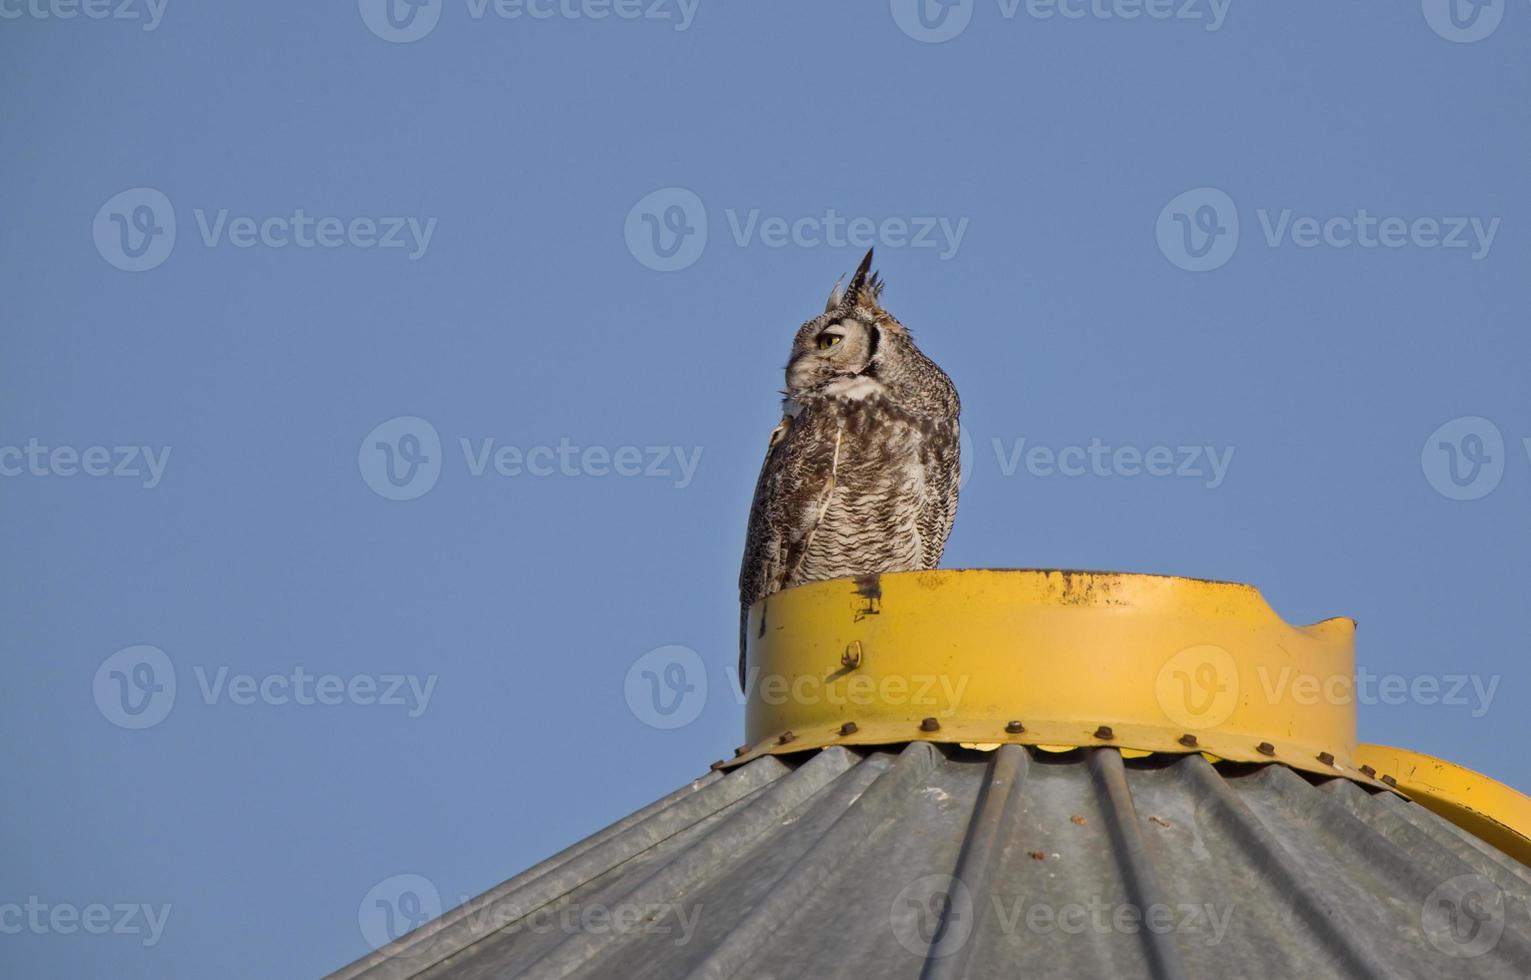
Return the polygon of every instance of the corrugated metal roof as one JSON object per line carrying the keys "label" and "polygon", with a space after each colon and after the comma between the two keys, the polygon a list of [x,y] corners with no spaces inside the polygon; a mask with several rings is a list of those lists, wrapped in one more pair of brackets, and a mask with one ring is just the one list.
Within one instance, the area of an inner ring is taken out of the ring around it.
{"label": "corrugated metal roof", "polygon": [[460,980],[516,977],[649,978],[1176,978],[1531,977],[1531,875],[1525,867],[1413,802],[1345,780],[1304,776],[1282,765],[1212,764],[1199,754],[1126,759],[1112,747],[1054,754],[1011,744],[989,753],[919,742],[864,752],[837,746],[795,756],[769,757],[698,780],[334,975],[338,978]]}

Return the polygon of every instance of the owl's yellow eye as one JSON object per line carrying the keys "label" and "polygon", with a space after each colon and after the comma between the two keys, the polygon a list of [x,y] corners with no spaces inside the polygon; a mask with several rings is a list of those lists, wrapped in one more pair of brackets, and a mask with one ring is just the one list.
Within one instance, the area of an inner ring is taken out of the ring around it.
{"label": "owl's yellow eye", "polygon": [[817,345],[818,349],[823,350],[831,348],[839,344],[843,339],[842,335],[825,333],[819,335],[817,339]]}

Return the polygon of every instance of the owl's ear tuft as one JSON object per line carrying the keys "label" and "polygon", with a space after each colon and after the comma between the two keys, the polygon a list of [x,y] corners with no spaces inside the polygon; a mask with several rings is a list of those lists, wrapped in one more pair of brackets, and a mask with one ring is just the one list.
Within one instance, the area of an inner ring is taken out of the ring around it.
{"label": "owl's ear tuft", "polygon": [[879,299],[884,284],[879,275],[871,270],[873,250],[869,249],[854,274],[842,300],[849,305],[880,309]]}
{"label": "owl's ear tuft", "polygon": [[826,303],[825,308],[826,313],[836,310],[842,304],[844,295],[841,286],[844,278],[842,274],[837,280]]}

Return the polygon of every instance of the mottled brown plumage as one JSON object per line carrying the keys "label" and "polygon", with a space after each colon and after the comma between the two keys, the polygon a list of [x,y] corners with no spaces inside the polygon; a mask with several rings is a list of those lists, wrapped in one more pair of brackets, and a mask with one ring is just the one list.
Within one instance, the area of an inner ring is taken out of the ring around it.
{"label": "mottled brown plumage", "polygon": [[740,682],[747,683],[745,656],[749,608],[760,599],[793,585],[845,576],[937,567],[955,516],[960,471],[957,391],[943,371],[917,348],[907,330],[881,306],[882,280],[870,270],[870,250],[844,292],[833,292],[824,313],[799,328],[787,368],[783,419],[771,436],[754,495],[740,577]]}

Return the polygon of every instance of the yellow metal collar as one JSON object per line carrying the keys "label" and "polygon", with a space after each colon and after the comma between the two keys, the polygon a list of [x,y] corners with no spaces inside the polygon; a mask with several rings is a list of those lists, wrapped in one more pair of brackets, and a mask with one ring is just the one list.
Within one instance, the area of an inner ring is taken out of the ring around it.
{"label": "yellow metal collar", "polygon": [[831,745],[872,745],[924,740],[986,749],[1013,742],[1056,751],[1106,744],[1127,755],[1201,752],[1214,759],[1283,765],[1320,775],[1337,776],[1407,794],[1531,864],[1531,800],[1474,773],[1401,750],[1356,745],[1354,621],[1340,617],[1305,626],[1290,626],[1251,586],[1174,577],[1102,572],[1007,570],[941,570],[831,580],[784,590],[751,607],[748,623],[746,744],[731,762]]}
{"label": "yellow metal collar", "polygon": [[752,755],[832,744],[874,744],[921,739],[982,744],[1021,743],[1062,749],[1104,744],[1145,752],[1203,751],[1225,759],[1254,762],[1279,761],[1300,769],[1367,780],[1355,764],[1355,715],[1348,685],[1354,674],[1353,621],[1335,618],[1307,627],[1291,627],[1249,586],[1170,577],[1100,572],[947,570],[888,574],[808,584],[772,595],[750,610],[746,730]]}

